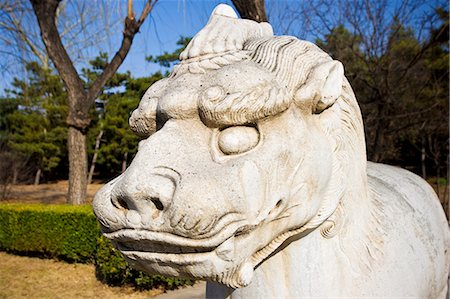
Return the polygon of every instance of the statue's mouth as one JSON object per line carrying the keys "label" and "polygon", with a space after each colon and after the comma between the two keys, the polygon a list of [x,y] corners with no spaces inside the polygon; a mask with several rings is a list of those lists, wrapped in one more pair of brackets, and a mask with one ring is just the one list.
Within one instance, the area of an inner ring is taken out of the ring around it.
{"label": "statue's mouth", "polygon": [[[182,236],[167,232],[153,231],[144,229],[128,228],[121,229],[113,232],[104,232],[105,236],[112,241],[116,248],[120,250],[126,257],[132,260],[138,260],[156,263],[168,263],[182,265],[191,265],[204,263],[208,260],[215,259],[219,259],[225,262],[229,262],[235,258],[237,253],[235,248],[238,242],[240,246],[247,244],[254,230],[264,235],[268,233],[264,228],[263,222],[251,226],[246,220],[232,222],[225,226],[216,234],[210,237],[197,239]],[[267,243],[261,243],[255,248],[253,252],[247,252],[251,258],[252,262],[256,265],[297,230],[296,229],[281,234]]]}
{"label": "statue's mouth", "polygon": [[[208,238],[198,239],[189,238],[165,232],[156,232],[148,230],[124,228],[111,233],[104,233],[122,253],[127,261],[134,267],[150,273],[156,273],[171,276],[177,276],[200,279],[209,279],[235,288],[249,285],[255,267],[272,253],[285,240],[302,229],[300,228],[285,232],[274,238],[269,235],[273,227],[259,223],[255,225],[250,225],[244,221],[232,223],[224,228],[218,234]],[[255,236],[260,236],[256,241]]]}
{"label": "statue's mouth", "polygon": [[234,254],[234,243],[235,239],[247,234],[254,230],[256,226],[246,225],[241,221],[232,223],[224,228],[217,234],[210,238],[198,239],[189,238],[165,232],[156,232],[148,230],[127,228],[104,234],[125,256],[133,260],[139,259],[154,262],[169,262],[180,264],[201,262],[208,258],[213,254],[224,260],[230,260]]}
{"label": "statue's mouth", "polygon": [[[242,257],[241,252],[236,250],[238,241],[251,235],[244,232],[250,227],[244,226],[234,231],[234,234],[224,240],[220,243],[216,244],[219,239],[197,240],[186,240],[179,236],[172,235],[173,239],[179,241],[176,243],[170,243],[154,240],[160,238],[159,233],[145,232],[140,231],[139,233],[148,235],[148,239],[136,239],[131,230],[123,230],[115,232],[116,238],[111,240],[118,249],[119,249],[126,259],[134,268],[151,273],[198,279],[207,279],[219,282],[234,288],[248,285],[249,281],[241,282],[240,268],[243,268],[246,274],[251,273],[245,276],[251,279],[253,271],[253,265],[245,260],[246,254]],[[200,242],[205,241],[200,247],[198,242]]]}
{"label": "statue's mouth", "polygon": [[201,247],[179,246],[171,244],[166,243],[162,243],[146,240],[131,240],[127,241],[116,241],[114,242],[119,250],[124,252],[131,251],[136,251],[154,253],[180,254],[195,253],[200,253],[209,252],[215,249],[214,247]]}

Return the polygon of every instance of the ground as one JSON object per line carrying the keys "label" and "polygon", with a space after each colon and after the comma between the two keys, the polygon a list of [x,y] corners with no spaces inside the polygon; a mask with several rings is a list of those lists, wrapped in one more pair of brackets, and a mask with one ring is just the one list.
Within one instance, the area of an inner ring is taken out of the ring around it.
{"label": "ground", "polygon": [[44,298],[48,299],[55,298],[78,298],[139,299],[149,298],[160,299],[175,299],[179,298],[188,299],[197,299],[204,298],[205,287],[205,283],[201,282],[194,285],[165,293],[161,290],[141,291],[137,291],[128,287],[110,287],[96,280],[95,275],[95,268],[93,265],[79,264],[69,264],[52,260],[18,256],[0,252],[0,299],[33,298],[37,299]]}
{"label": "ground", "polygon": [[34,258],[11,255],[0,251],[0,298],[107,298],[111,299],[128,298],[132,299],[151,298],[156,295],[161,294],[162,290],[155,290],[144,292],[137,292],[130,288],[109,287],[95,279],[95,268],[93,265],[79,264],[71,264],[45,259]]}
{"label": "ground", "polygon": [[[66,202],[68,186],[68,181],[60,181],[58,182],[49,184],[31,185],[14,185],[8,186],[8,191],[3,201],[6,202],[35,203],[58,204]],[[87,199],[90,204],[95,194],[103,185],[99,183],[89,184],[87,191]]]}

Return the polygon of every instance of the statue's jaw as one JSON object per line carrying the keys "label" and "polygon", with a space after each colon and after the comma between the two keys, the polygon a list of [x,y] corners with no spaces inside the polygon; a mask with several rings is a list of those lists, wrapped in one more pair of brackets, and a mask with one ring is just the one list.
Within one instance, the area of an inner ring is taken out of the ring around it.
{"label": "statue's jaw", "polygon": [[[131,239],[132,232],[127,234],[125,230],[121,231],[115,232],[118,237],[120,232],[121,237],[111,238],[114,245],[124,256],[127,261],[135,268],[151,274],[158,274],[168,276],[181,277],[214,281],[224,284],[230,287],[237,288],[245,286],[251,282],[251,278],[253,274],[253,264],[243,262],[242,252],[236,252],[235,247],[237,238],[233,235],[218,245],[216,246],[193,246],[194,244],[181,246],[177,244],[172,244],[142,239]],[[243,280],[240,276],[241,268],[245,269],[247,279]],[[205,240],[204,244],[208,245],[208,240]],[[107,237],[111,237],[110,233]]]}
{"label": "statue's jaw", "polygon": [[217,282],[233,288],[239,288],[247,286],[252,280],[254,268],[283,242],[280,238],[287,233],[273,236],[274,227],[269,223],[261,223],[257,225],[243,225],[241,221],[239,224],[233,223],[225,227],[215,236],[205,239],[191,239],[167,233],[133,229],[123,229],[110,233],[105,234],[121,252],[129,263],[135,268],[151,274],[158,274],[168,276],[208,280]]}
{"label": "statue's jaw", "polygon": [[124,229],[105,234],[113,243],[133,267],[151,274],[156,274],[214,281],[235,288],[246,287],[251,281],[255,265],[252,256],[272,240],[263,240],[255,237],[262,234],[268,235],[266,230],[267,226],[261,224],[256,226],[231,224],[224,228],[219,234],[207,239],[190,239],[167,233],[155,232],[133,229]]}

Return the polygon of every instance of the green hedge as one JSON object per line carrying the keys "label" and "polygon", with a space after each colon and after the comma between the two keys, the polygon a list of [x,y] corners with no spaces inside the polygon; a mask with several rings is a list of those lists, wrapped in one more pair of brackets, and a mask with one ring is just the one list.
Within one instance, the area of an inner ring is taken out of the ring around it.
{"label": "green hedge", "polygon": [[9,252],[13,252],[30,255],[36,255],[51,258],[55,258],[72,262],[90,263],[94,262],[96,247],[96,242],[100,235],[96,220],[89,206],[50,205],[30,204],[26,205],[22,204],[2,204],[0,207],[0,249]]}
{"label": "green hedge", "polygon": [[90,206],[53,205],[31,204],[0,204],[0,250],[13,253],[51,258],[72,262],[89,263],[95,263],[97,278],[108,285],[131,285],[141,289],[148,289],[160,287],[171,289],[181,285],[192,284],[190,280],[163,277],[158,275],[149,275],[131,268],[122,257],[118,251],[114,249],[109,241],[100,234],[99,226]]}

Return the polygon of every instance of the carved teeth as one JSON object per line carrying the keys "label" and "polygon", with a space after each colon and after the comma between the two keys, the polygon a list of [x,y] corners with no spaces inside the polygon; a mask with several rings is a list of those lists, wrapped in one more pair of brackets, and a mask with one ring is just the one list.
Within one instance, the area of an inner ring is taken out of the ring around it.
{"label": "carved teeth", "polygon": [[225,261],[230,261],[233,259],[235,252],[235,246],[234,237],[231,237],[220,245],[216,250],[216,253],[218,257]]}

